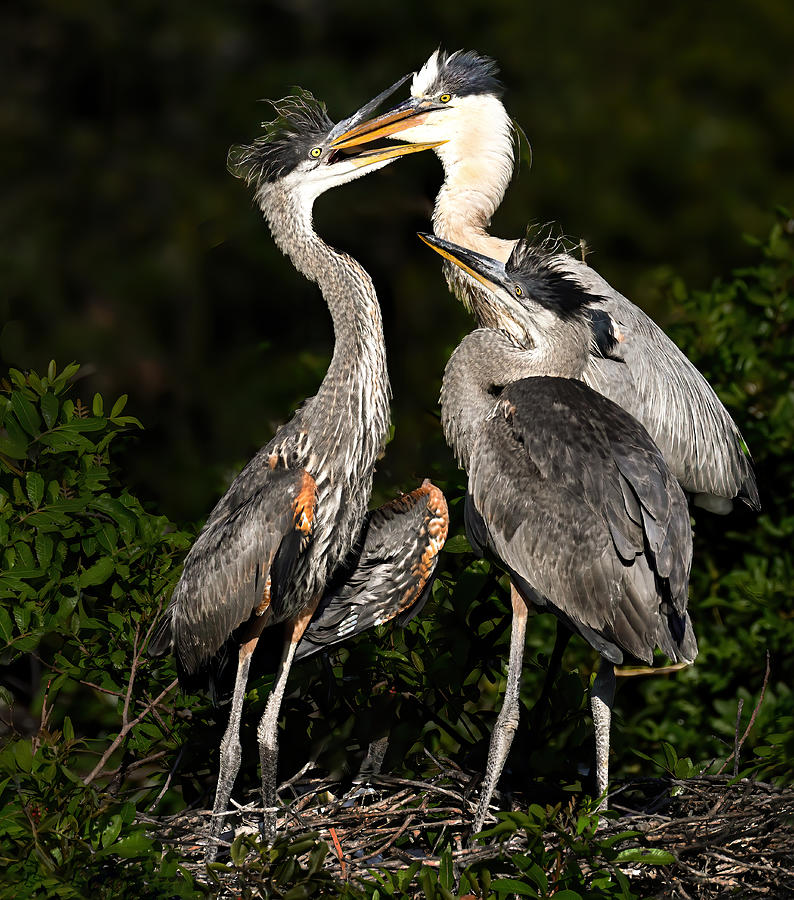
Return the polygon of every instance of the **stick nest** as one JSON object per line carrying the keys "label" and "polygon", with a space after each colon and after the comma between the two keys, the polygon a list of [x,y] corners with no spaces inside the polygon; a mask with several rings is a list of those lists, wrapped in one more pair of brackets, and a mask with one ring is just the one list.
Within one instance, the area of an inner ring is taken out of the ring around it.
{"label": "stick nest", "polygon": [[[670,853],[676,861],[663,867],[620,863],[637,896],[665,898],[794,897],[794,789],[719,775],[686,779],[645,779],[616,786],[610,797],[611,814],[600,822],[596,842],[629,831],[640,833],[614,846],[653,848]],[[301,773],[282,786],[279,793],[286,806],[279,818],[279,833],[294,837],[316,831],[332,848],[323,865],[341,880],[371,880],[372,869],[398,870],[420,861],[424,866],[439,867],[443,849],[451,848],[455,869],[459,872],[474,864],[494,862],[527,850],[527,836],[520,830],[500,838],[482,840],[467,848],[465,843],[474,811],[478,776],[471,776],[444,760],[438,773],[422,782],[382,775],[369,777],[367,784],[337,797],[338,783]],[[164,843],[178,849],[198,879],[205,877],[203,835],[207,834],[211,813],[207,811],[146,820]],[[238,808],[227,820],[227,824],[256,836],[263,809],[253,804]],[[560,828],[576,828],[573,803],[554,820],[558,830],[543,831],[545,848],[569,853],[560,840]],[[238,896],[242,868],[231,866],[219,876],[224,888],[218,896]],[[219,859],[223,859],[233,837],[229,831],[220,842]],[[525,809],[531,798],[513,797],[513,809]]]}

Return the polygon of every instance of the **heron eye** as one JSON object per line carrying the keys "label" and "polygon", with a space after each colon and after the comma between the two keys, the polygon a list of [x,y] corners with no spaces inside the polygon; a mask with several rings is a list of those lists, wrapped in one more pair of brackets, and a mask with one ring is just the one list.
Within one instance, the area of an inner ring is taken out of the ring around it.
{"label": "heron eye", "polygon": [[441,95],[440,94],[439,101],[443,103],[448,103],[451,99],[451,95],[448,93],[446,93]]}
{"label": "heron eye", "polygon": [[514,290],[515,290],[516,297],[517,296],[523,296],[523,291],[521,287],[517,285],[516,285]]}
{"label": "heron eye", "polygon": [[310,156],[314,158],[320,157],[322,153],[322,148],[318,147],[315,147],[310,150]]}

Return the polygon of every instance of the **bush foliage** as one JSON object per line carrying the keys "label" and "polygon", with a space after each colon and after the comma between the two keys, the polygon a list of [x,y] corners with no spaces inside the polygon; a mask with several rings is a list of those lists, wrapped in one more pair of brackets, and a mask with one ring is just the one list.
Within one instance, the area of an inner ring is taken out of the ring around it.
{"label": "bush foliage", "polygon": [[[144,648],[196,529],[183,530],[133,497],[113,456],[121,446],[132,454],[139,421],[125,413],[125,399],[81,398],[76,364],[41,375],[12,369],[0,387],[0,659],[3,669],[0,769],[0,896],[194,896],[213,889],[195,882],[174,852],[164,847],[137,818],[140,812],[211,802],[225,712],[211,709],[205,698],[177,693],[172,661],[147,659]],[[740,424],[757,466],[764,512],[737,511],[725,520],[697,511],[691,607],[701,650],[696,665],[672,675],[622,678],[616,702],[613,778],[626,778],[657,766],[681,775],[722,766],[737,749],[739,770],[784,783],[794,782],[794,619],[791,615],[794,457],[794,225],[783,214],[765,241],[755,243],[757,263],[702,291],[673,280],[668,289],[678,311],[672,334],[716,388]],[[332,656],[296,667],[284,709],[283,778],[314,756],[325,769],[346,778],[373,737],[390,733],[386,768],[417,777],[427,770],[426,747],[471,768],[482,767],[503,684],[509,629],[507,589],[502,573],[472,556],[459,527],[463,478],[450,464],[444,480],[455,524],[427,610],[406,628],[364,636]],[[466,872],[457,888],[481,896],[632,897],[631,886],[619,867],[641,852],[604,846],[585,807],[563,816],[560,806],[590,786],[576,774],[588,768],[592,749],[585,700],[595,654],[576,640],[571,645],[544,725],[519,730],[506,779],[525,786],[538,801],[523,814],[504,815],[496,831],[524,830],[531,838],[529,851]],[[336,893],[350,897],[420,894],[447,898],[455,889],[450,857],[437,871],[417,865],[398,874],[375,871],[366,885],[336,884],[321,864],[328,848],[316,835],[282,840],[245,862],[251,838],[239,839],[232,860],[273,897]],[[553,637],[551,617],[539,616],[532,623],[522,696],[525,722],[538,695]],[[236,791],[257,783],[251,714],[244,729],[244,765]],[[248,703],[260,710],[272,676],[252,680]],[[559,831],[561,851],[552,855],[538,836],[551,826]],[[597,860],[585,877],[580,861]]]}

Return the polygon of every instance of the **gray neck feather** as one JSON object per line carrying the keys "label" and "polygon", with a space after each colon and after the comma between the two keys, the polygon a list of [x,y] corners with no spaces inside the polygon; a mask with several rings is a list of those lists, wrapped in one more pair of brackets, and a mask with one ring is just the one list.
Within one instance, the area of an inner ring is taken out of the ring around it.
{"label": "gray neck feather", "polygon": [[351,459],[346,473],[354,480],[362,469],[373,466],[388,432],[390,394],[381,313],[372,281],[364,269],[351,257],[332,248],[317,235],[312,224],[312,204],[295,191],[275,185],[264,185],[257,197],[276,243],[305,277],[319,285],[333,320],[335,342],[332,360],[317,394],[306,403],[297,416],[301,428],[309,432],[310,451],[320,459],[335,452],[357,457],[358,465]]}
{"label": "gray neck feather", "polygon": [[578,378],[584,369],[589,346],[586,337],[586,325],[577,318],[563,323],[554,343],[548,338],[528,349],[503,332],[487,328],[480,328],[467,335],[453,353],[446,367],[441,389],[442,425],[446,439],[461,464],[468,470],[471,452],[482,424],[492,412],[498,395],[504,387],[521,379],[536,376]]}

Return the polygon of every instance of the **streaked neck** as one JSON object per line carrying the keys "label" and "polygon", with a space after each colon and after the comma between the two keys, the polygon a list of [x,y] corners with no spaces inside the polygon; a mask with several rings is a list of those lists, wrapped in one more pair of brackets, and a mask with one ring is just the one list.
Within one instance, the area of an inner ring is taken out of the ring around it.
{"label": "streaked neck", "polygon": [[388,432],[390,395],[381,312],[371,278],[355,259],[330,247],[313,230],[312,207],[296,192],[268,186],[258,198],[276,243],[305,277],[319,285],[332,317],[335,341],[332,360],[318,392],[304,407],[304,415],[321,414],[327,427],[324,437],[332,444],[355,429],[359,429],[367,446],[364,456],[375,458]]}

